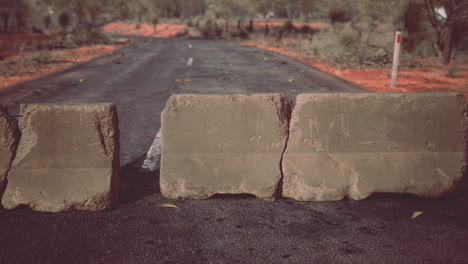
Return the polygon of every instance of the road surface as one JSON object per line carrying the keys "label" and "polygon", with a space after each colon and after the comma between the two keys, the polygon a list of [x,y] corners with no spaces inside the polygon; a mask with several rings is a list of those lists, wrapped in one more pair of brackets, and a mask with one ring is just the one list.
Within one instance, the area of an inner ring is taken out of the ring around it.
{"label": "road surface", "polygon": [[[111,102],[117,105],[120,122],[121,136],[122,187],[121,204],[115,209],[102,212],[37,213],[24,208],[11,211],[0,209],[0,263],[325,263],[468,263],[468,195],[462,195],[446,200],[424,200],[413,197],[394,195],[377,195],[363,201],[317,202],[299,202],[292,200],[265,201],[246,196],[222,196],[202,201],[173,201],[165,198],[159,193],[158,172],[149,172],[141,169],[144,158],[160,126],[160,114],[169,96],[175,93],[243,93],[284,92],[292,101],[298,93],[323,92],[363,92],[360,88],[285,57],[255,48],[228,42],[178,39],[137,38],[135,43],[114,53],[45,77],[21,84],[0,93],[0,104],[8,104],[11,114],[18,114],[18,104],[31,102],[52,103],[78,103]],[[177,204],[177,209],[156,207],[163,202]],[[414,211],[424,211],[417,219],[410,219]]]}

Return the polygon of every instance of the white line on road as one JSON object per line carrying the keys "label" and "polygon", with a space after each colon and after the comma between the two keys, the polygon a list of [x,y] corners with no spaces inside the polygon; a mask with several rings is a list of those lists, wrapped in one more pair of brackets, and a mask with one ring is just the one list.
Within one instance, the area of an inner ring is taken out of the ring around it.
{"label": "white line on road", "polygon": [[194,64],[193,63],[194,59],[191,57],[190,57],[187,63],[187,66],[190,67]]}
{"label": "white line on road", "polygon": [[191,49],[194,47],[190,44],[188,44],[188,47]]}
{"label": "white line on road", "polygon": [[159,169],[160,163],[161,143],[161,130],[159,130],[147,154],[142,166],[143,169],[151,171],[156,171],[154,170]]}

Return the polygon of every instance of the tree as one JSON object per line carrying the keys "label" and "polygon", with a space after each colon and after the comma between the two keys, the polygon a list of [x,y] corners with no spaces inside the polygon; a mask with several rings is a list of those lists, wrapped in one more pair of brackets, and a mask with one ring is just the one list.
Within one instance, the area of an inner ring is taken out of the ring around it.
{"label": "tree", "polygon": [[[179,0],[153,0],[148,2],[149,4],[153,6],[153,12],[155,12],[159,13],[163,16],[170,18],[180,18],[182,14],[182,6]],[[143,4],[144,1],[139,2]],[[185,6],[185,1],[184,4]]]}
{"label": "tree", "polygon": [[29,12],[29,3],[23,0],[0,0],[0,16],[2,17],[3,27],[3,31],[6,32],[10,31],[10,18],[13,18],[16,25],[16,30],[25,30],[26,22],[26,18]]}
{"label": "tree", "polygon": [[67,31],[67,27],[70,25],[71,19],[69,14],[65,12],[62,12],[59,17],[58,21],[60,25],[63,29],[64,33]]}
{"label": "tree", "polygon": [[15,17],[16,21],[17,31],[21,31],[25,30],[26,25],[26,21],[25,17],[26,17],[25,11],[21,9],[17,9],[15,12]]}
{"label": "tree", "polygon": [[447,65],[451,62],[452,48],[454,35],[460,32],[454,32],[454,28],[459,28],[455,25],[468,21],[468,0],[423,0],[424,7],[431,24],[436,32],[436,45],[440,54],[442,54],[444,64]]}
{"label": "tree", "polygon": [[[50,5],[59,10],[66,11],[71,19],[72,15],[75,19],[76,27],[83,27],[88,29],[96,26],[99,15],[112,8],[111,7],[112,0],[102,0],[98,1],[92,0],[44,0],[45,3]],[[118,0],[114,3],[120,3]]]}
{"label": "tree", "polygon": [[10,14],[9,12],[5,10],[1,10],[0,13],[1,18],[2,16],[3,26],[3,32],[8,32],[9,30],[9,20]]}
{"label": "tree", "polygon": [[52,21],[52,19],[50,15],[46,15],[43,19],[44,24],[46,28],[47,29],[48,29]]}
{"label": "tree", "polygon": [[253,6],[254,4],[254,9],[266,19],[267,19],[268,15],[271,12],[273,12],[273,1],[269,0],[256,0],[258,1],[254,1]]}
{"label": "tree", "polygon": [[156,26],[158,23],[158,18],[157,17],[153,17],[152,21],[153,27],[153,32],[156,32]]}
{"label": "tree", "polygon": [[273,11],[276,15],[280,17],[284,17],[288,19],[288,21],[293,21],[293,19],[309,14],[313,8],[314,2],[309,0],[272,0]]}

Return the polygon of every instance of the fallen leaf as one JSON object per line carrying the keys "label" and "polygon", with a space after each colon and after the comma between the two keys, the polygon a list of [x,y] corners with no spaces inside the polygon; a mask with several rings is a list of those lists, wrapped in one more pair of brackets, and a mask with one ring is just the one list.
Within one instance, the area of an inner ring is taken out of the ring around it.
{"label": "fallen leaf", "polygon": [[177,206],[172,204],[164,203],[162,204],[157,205],[157,207],[174,208],[177,208]]}
{"label": "fallen leaf", "polygon": [[411,219],[414,219],[418,217],[424,213],[425,212],[418,211],[416,211],[412,214]]}
{"label": "fallen leaf", "polygon": [[290,83],[292,83],[296,80],[292,79],[289,79],[288,82]]}
{"label": "fallen leaf", "polygon": [[85,82],[85,79],[80,79],[79,81],[80,83]]}

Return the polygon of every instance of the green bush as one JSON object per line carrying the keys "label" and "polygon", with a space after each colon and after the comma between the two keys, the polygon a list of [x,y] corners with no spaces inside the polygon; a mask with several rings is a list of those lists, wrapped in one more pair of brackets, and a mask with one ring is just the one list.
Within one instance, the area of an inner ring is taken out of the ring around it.
{"label": "green bush", "polygon": [[50,15],[46,15],[45,17],[44,15],[43,21],[46,28],[47,29],[49,28],[52,22],[52,19]]}
{"label": "green bush", "polygon": [[285,33],[289,34],[293,33],[298,32],[298,30],[291,21],[286,21],[281,27],[277,29],[277,40],[281,40],[285,34]]}
{"label": "green bush", "polygon": [[447,70],[446,77],[452,78],[456,78],[457,76],[457,69],[454,67],[448,67]]}
{"label": "green bush", "polygon": [[58,20],[60,25],[63,29],[63,30],[65,33],[68,27],[71,23],[71,18],[69,14],[65,12],[62,12],[60,15]]}
{"label": "green bush", "polygon": [[339,7],[333,7],[329,10],[328,15],[329,18],[332,24],[339,23],[343,23],[351,21],[352,17],[351,16],[351,12],[346,8],[341,6]]}
{"label": "green bush", "polygon": [[297,32],[297,29],[291,21],[287,21],[283,24],[282,28],[285,32],[290,33]]}
{"label": "green bush", "polygon": [[308,34],[310,33],[312,34],[316,31],[313,28],[308,25],[304,25],[300,28],[300,32],[303,34]]}
{"label": "green bush", "polygon": [[85,45],[107,44],[110,43],[110,39],[98,28],[88,28],[83,30],[75,32],[72,36],[72,39],[75,44],[80,46]]}
{"label": "green bush", "polygon": [[42,50],[35,54],[33,57],[38,63],[50,63],[56,60],[57,56],[55,56],[50,52],[47,50]]}
{"label": "green bush", "polygon": [[[346,67],[359,67],[363,66],[370,67],[381,67],[390,63],[390,55],[387,47],[392,41],[391,37],[385,37],[385,35],[375,33],[375,36],[370,33],[363,34],[355,30],[349,25],[345,25],[342,30],[332,31],[322,31],[316,34],[313,40],[311,49],[313,50],[314,55],[322,57],[338,65]],[[393,35],[392,32],[389,36]]]}
{"label": "green bush", "polygon": [[154,17],[151,22],[153,26],[153,30],[154,32],[156,31],[156,27],[159,22],[159,19],[156,17]]}
{"label": "green bush", "polygon": [[415,56],[432,56],[437,55],[437,53],[433,46],[435,33],[432,27],[429,22],[426,18],[426,14],[423,6],[414,2],[410,2],[405,8],[402,18],[403,25],[405,30],[403,37],[402,46],[404,52],[410,53]]}
{"label": "green bush", "polygon": [[228,32],[227,37],[227,38],[232,39],[240,39],[244,40],[249,39],[249,33],[243,29],[239,29],[241,30],[232,30]]}
{"label": "green bush", "polygon": [[214,22],[210,19],[208,19],[204,24],[204,26],[200,28],[200,32],[202,36],[203,39],[210,39],[212,40],[221,38],[223,35],[223,31],[222,26],[218,25],[217,22]]}

